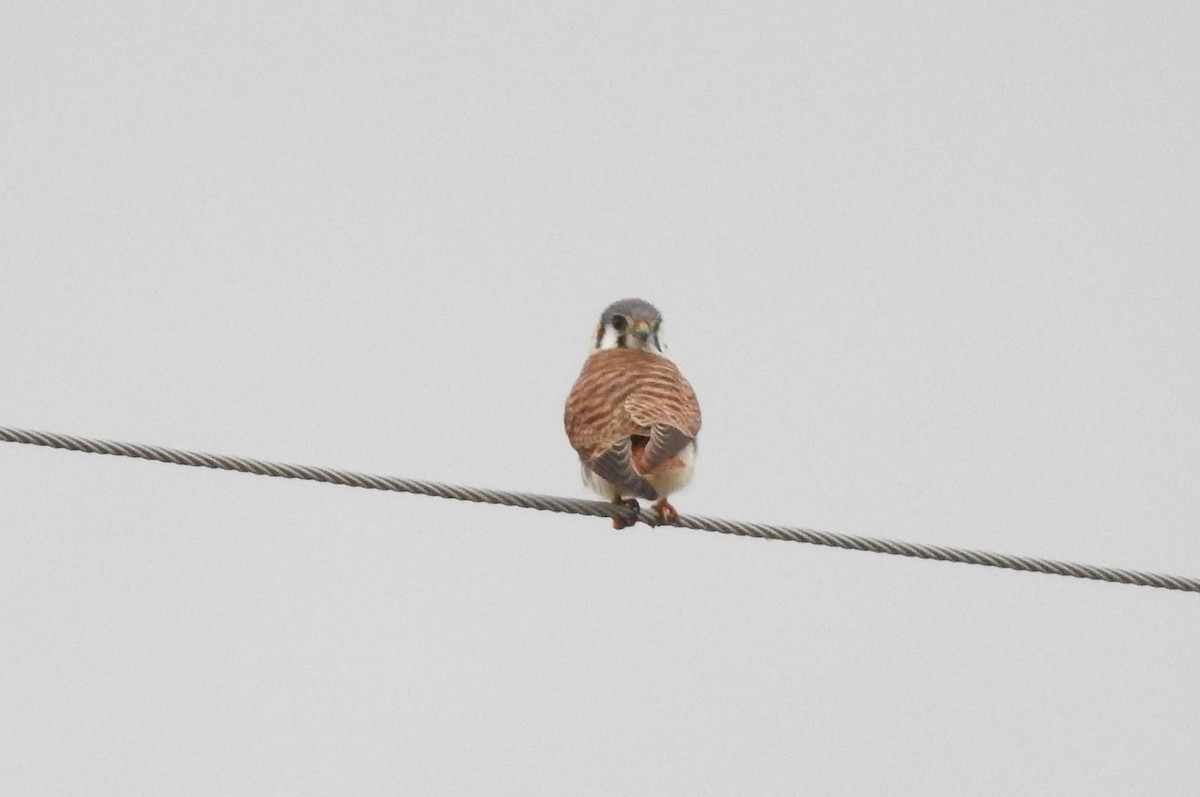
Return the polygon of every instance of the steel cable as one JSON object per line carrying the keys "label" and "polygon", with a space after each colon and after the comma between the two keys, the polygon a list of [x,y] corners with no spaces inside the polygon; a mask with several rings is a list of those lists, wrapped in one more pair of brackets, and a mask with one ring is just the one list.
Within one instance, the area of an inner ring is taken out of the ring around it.
{"label": "steel cable", "polygon": [[[604,502],[454,485],[310,466],[285,464],[241,457],[207,454],[155,446],[108,441],[61,434],[0,427],[0,441],[117,456],[123,456],[184,465],[382,490],[588,516],[603,517],[627,516],[624,508]],[[962,563],[1200,593],[1200,579],[1139,571],[844,534],[682,514],[671,526],[740,536],[789,541],[932,560]],[[661,525],[652,510],[641,509],[637,519],[650,525]]]}

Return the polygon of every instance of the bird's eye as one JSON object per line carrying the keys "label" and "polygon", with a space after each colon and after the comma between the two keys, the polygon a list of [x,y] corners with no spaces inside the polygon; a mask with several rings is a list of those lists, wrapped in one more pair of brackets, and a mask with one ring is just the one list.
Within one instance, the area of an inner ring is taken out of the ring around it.
{"label": "bird's eye", "polygon": [[612,327],[618,332],[621,332],[625,330],[628,324],[628,320],[623,316],[617,315],[612,318],[611,323]]}

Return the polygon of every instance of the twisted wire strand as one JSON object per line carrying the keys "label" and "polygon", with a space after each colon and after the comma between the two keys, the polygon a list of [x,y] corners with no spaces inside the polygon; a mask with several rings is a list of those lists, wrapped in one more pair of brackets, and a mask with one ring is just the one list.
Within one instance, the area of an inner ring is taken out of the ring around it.
{"label": "twisted wire strand", "polygon": [[[241,457],[208,454],[156,446],[110,441],[0,426],[0,442],[10,442],[92,453],[139,458],[168,463],[390,491],[596,517],[621,517],[633,519],[629,510],[611,503],[447,484],[310,466],[286,464]],[[1200,578],[1195,578],[900,541],[781,526],[680,514],[673,526],[732,535],[788,541],[925,559],[969,564],[1191,592],[1200,592]],[[637,519],[649,525],[662,525],[650,509],[641,509]]]}

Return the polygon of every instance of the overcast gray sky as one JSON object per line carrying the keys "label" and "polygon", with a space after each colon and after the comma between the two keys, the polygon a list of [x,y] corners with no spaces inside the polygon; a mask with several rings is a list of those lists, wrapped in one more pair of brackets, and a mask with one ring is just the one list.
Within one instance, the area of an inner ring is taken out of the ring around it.
{"label": "overcast gray sky", "polygon": [[[669,352],[695,386],[706,416],[696,479],[675,503],[680,511],[1200,576],[1200,5],[1193,3],[452,4],[8,3],[0,13],[0,424],[499,488],[585,496],[560,413],[602,307],[638,295],[662,309]],[[0,788],[6,794],[1124,794],[1184,794],[1200,777],[1200,599],[1193,595],[675,530],[611,530],[606,522],[3,444],[0,461]]]}

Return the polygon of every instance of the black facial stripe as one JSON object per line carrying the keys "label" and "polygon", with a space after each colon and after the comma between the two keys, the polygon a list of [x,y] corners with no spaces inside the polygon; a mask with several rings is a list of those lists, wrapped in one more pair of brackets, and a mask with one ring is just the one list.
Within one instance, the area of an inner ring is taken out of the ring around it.
{"label": "black facial stripe", "polygon": [[621,334],[618,336],[617,343],[618,347],[624,348],[627,347],[627,334]]}

